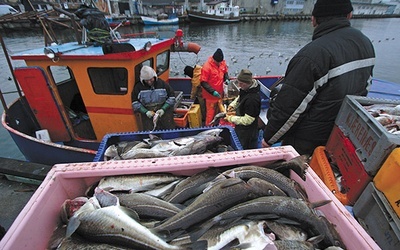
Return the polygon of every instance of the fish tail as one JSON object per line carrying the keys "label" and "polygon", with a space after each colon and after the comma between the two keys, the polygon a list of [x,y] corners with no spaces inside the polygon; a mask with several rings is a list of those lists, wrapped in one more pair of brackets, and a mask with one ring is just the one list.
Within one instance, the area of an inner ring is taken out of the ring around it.
{"label": "fish tail", "polygon": [[68,223],[66,231],[66,238],[68,238],[76,231],[80,224],[80,220],[76,217],[72,216],[74,217],[71,217]]}
{"label": "fish tail", "polygon": [[311,204],[311,208],[314,208],[312,209],[323,206],[332,202],[332,200],[320,200],[322,201],[312,202]]}
{"label": "fish tail", "polygon": [[181,249],[190,250],[204,250],[208,249],[208,241],[206,240],[201,240],[199,241],[193,242],[185,244],[179,245],[183,248]]}
{"label": "fish tail", "polygon": [[303,199],[304,200],[308,200],[308,196],[306,191],[305,190],[298,182],[294,182],[294,185],[296,190],[300,195]]}
{"label": "fish tail", "polygon": [[195,230],[191,233],[189,233],[190,238],[192,242],[194,242],[196,241],[203,235],[214,225],[221,219],[219,216],[217,216],[203,224],[197,231]]}

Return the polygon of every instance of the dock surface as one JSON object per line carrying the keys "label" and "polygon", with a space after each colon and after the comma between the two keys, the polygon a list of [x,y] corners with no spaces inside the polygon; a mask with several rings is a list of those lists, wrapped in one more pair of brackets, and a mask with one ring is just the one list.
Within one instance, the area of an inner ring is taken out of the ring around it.
{"label": "dock surface", "polygon": [[12,159],[0,157],[0,240],[5,233],[11,226],[26,204],[44,179],[51,168],[50,166]]}

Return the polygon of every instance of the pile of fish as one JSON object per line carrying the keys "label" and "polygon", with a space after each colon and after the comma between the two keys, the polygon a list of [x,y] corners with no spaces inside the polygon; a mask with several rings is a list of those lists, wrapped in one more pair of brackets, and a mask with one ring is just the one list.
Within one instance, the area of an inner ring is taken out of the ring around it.
{"label": "pile of fish", "polygon": [[234,150],[231,145],[223,145],[223,138],[219,134],[224,130],[220,128],[216,128],[214,129],[205,130],[193,136],[180,137],[172,139],[162,139],[150,133],[148,138],[138,141],[122,141],[116,144],[112,144],[105,150],[104,157],[104,161],[113,160],[122,160],[144,158],[153,158],[184,155],[203,154],[209,150],[212,152],[221,152],[232,151]]}
{"label": "pile of fish", "polygon": [[326,200],[316,203],[309,203],[304,188],[286,175],[292,169],[304,179],[308,165],[304,157],[300,156],[288,161],[283,161],[263,166],[247,165],[223,167],[212,167],[188,177],[166,173],[155,173],[104,177],[86,192],[86,196],[66,200],[62,207],[61,219],[65,224],[56,229],[49,244],[49,249],[233,249],[344,249],[343,243],[331,223],[314,208],[331,202]]}
{"label": "pile of fish", "polygon": [[367,106],[363,106],[378,122],[384,126],[389,133],[396,134],[400,134],[400,105],[394,104],[374,104]]}

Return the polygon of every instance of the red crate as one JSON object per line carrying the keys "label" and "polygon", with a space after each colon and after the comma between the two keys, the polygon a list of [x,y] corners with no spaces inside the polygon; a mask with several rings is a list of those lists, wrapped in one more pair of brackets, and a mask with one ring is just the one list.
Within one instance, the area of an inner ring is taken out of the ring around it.
{"label": "red crate", "polygon": [[176,126],[179,127],[183,128],[187,127],[188,123],[188,110],[184,109],[177,109],[173,112],[180,115],[183,115],[183,117],[179,118],[174,117],[174,121]]}
{"label": "red crate", "polygon": [[348,137],[344,135],[341,129],[336,124],[331,133],[326,146],[326,151],[332,163],[337,165],[341,174],[342,174],[342,179],[341,183],[345,190],[350,204],[354,204],[357,200],[366,186],[372,179],[368,174],[365,169],[364,164],[360,160],[357,154],[356,148]]}

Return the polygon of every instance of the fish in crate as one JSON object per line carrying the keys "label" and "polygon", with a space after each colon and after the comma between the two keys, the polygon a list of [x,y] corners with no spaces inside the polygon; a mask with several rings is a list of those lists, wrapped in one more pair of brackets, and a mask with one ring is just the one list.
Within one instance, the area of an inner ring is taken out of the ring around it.
{"label": "fish in crate", "polygon": [[[102,178],[90,188],[84,196],[66,200],[62,207],[61,219],[65,224],[56,229],[48,247],[64,249],[72,245],[76,248],[87,246],[111,249],[137,248],[142,249],[217,249],[234,247],[240,245],[250,249],[285,249],[289,244],[296,249],[326,248],[330,246],[344,247],[340,237],[330,222],[323,216],[316,212],[315,208],[331,202],[326,200],[310,203],[306,192],[301,185],[289,177],[288,173],[291,169],[304,180],[308,165],[304,157],[299,156],[287,161],[279,161],[263,165],[242,164],[207,168],[189,176],[171,173],[145,173],[128,175],[106,176]],[[61,230],[63,237],[58,237]]]}

